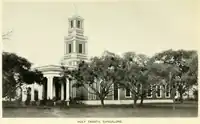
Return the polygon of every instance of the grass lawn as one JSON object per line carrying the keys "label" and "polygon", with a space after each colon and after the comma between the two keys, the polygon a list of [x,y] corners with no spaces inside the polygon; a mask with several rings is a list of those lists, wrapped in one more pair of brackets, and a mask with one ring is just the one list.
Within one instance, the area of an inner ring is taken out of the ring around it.
{"label": "grass lawn", "polygon": [[55,108],[46,109],[33,107],[23,108],[3,108],[3,116],[4,118],[23,117],[51,117],[98,117],[126,117],[197,117],[198,115],[198,108],[197,104],[185,104],[179,105],[181,104],[176,104],[176,110],[172,110],[172,104],[146,104],[142,107],[135,108],[131,108],[131,105],[126,105],[110,106],[106,106],[103,108],[96,106],[75,107],[71,106],[70,108],[64,108],[62,109],[54,107]]}

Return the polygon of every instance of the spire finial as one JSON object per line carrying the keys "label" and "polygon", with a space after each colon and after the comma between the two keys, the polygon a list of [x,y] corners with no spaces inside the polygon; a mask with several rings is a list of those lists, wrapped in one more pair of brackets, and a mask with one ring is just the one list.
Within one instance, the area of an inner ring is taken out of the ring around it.
{"label": "spire finial", "polygon": [[73,2],[74,14],[77,15],[78,15],[77,9],[75,4]]}

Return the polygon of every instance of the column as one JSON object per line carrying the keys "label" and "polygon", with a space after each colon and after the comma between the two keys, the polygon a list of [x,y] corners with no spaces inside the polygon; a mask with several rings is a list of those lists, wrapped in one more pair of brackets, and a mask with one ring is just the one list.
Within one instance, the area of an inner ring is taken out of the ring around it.
{"label": "column", "polygon": [[76,20],[73,20],[73,27],[77,28],[76,27]]}
{"label": "column", "polygon": [[64,42],[64,54],[67,54],[67,44],[68,43]]}
{"label": "column", "polygon": [[42,98],[43,96],[43,86],[42,84],[39,88],[39,93],[38,91],[39,95],[39,100],[40,100],[44,99]]}
{"label": "column", "polygon": [[84,24],[82,20],[81,23],[81,27],[83,30],[84,27],[83,26]]}
{"label": "column", "polygon": [[23,89],[22,96],[22,101],[26,101],[27,97],[27,94],[25,93],[25,89]]}
{"label": "column", "polygon": [[61,87],[61,100],[64,100],[64,84],[62,82]]}
{"label": "column", "polygon": [[87,47],[88,43],[86,41],[85,43],[85,49],[84,47],[85,51],[85,54],[88,54],[88,45]]}
{"label": "column", "polygon": [[32,84],[31,91],[31,101],[34,101],[34,84]]}
{"label": "column", "polygon": [[118,84],[118,100],[120,100],[120,89]]}
{"label": "column", "polygon": [[47,99],[50,99],[48,98],[53,99],[53,76],[51,77],[47,77]]}
{"label": "column", "polygon": [[69,79],[66,79],[66,98],[67,104],[69,107]]}
{"label": "column", "polygon": [[76,37],[73,41],[73,52],[76,53]]}

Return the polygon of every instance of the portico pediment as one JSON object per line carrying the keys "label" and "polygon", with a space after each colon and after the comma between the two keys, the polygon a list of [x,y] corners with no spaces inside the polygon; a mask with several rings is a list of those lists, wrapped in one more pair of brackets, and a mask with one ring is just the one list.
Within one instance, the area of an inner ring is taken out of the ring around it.
{"label": "portico pediment", "polygon": [[57,65],[46,65],[44,66],[43,66],[38,67],[34,68],[42,72],[46,72],[50,71],[61,72],[62,70],[61,66]]}
{"label": "portico pediment", "polygon": [[[44,77],[49,76],[53,76],[60,77],[61,72],[63,71],[61,67],[63,66],[60,65],[47,65],[38,67],[34,68],[37,69],[37,70],[42,72],[44,76]],[[72,66],[64,66],[66,67],[70,70],[74,69],[76,67]]]}
{"label": "portico pediment", "polygon": [[60,65],[46,65],[44,66],[37,67],[34,69],[38,69],[37,70],[42,72],[44,76],[44,77],[49,76],[53,76],[60,77],[60,73],[62,72],[62,69]]}

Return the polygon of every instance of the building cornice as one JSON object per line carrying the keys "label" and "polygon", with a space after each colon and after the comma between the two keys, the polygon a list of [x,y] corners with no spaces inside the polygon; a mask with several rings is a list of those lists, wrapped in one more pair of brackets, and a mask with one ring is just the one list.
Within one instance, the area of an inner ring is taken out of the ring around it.
{"label": "building cornice", "polygon": [[[39,70],[37,71],[46,72],[62,72],[63,71],[61,67],[63,66],[61,65],[46,65],[44,66],[37,67],[33,68]],[[70,66],[62,65],[70,69],[73,69],[74,67],[75,66]]]}

